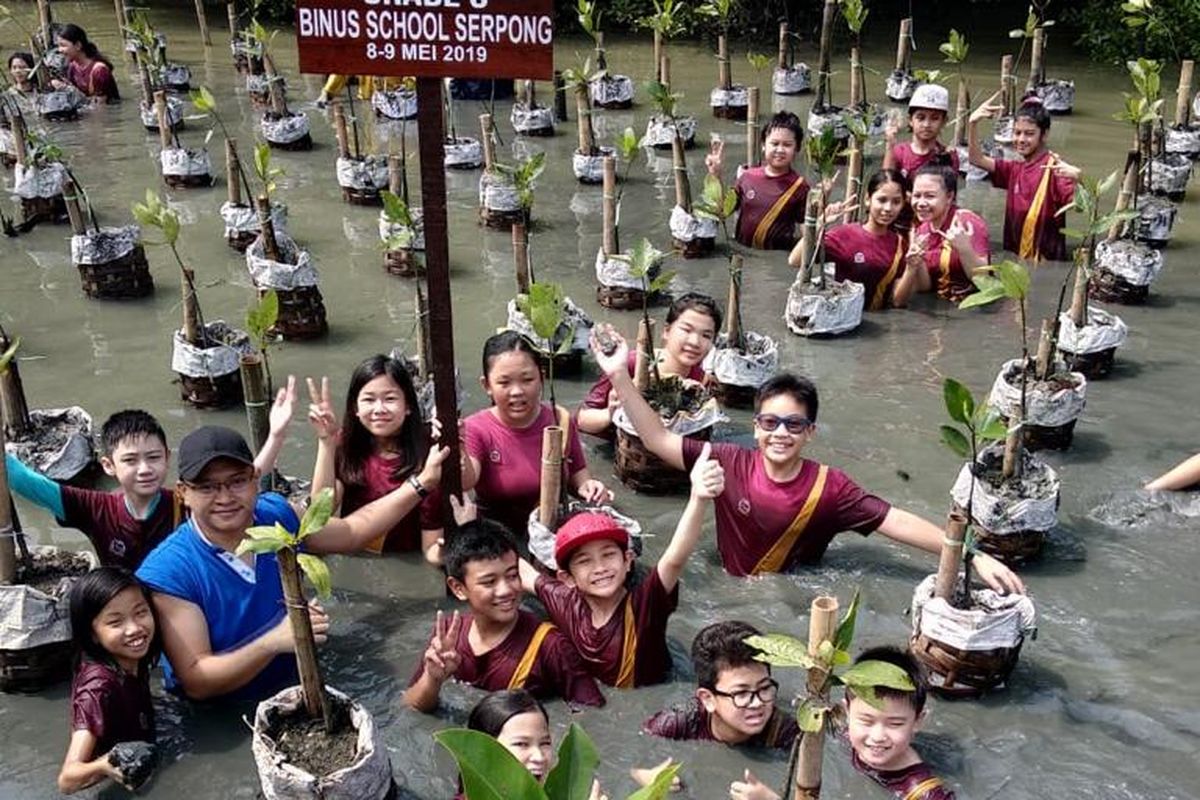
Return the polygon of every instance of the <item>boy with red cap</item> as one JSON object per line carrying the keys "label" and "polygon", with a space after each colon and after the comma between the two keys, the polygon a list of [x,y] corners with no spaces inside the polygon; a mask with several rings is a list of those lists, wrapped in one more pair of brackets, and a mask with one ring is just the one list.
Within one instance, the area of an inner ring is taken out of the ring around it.
{"label": "boy with red cap", "polygon": [[691,469],[691,494],[671,540],[656,566],[632,591],[625,586],[634,560],[627,531],[609,515],[598,511],[581,512],[563,521],[556,534],[555,550],[558,578],[543,576],[526,561],[521,564],[522,583],[535,591],[553,621],[574,644],[590,673],[605,684],[623,688],[660,683],[668,678],[671,662],[666,643],[666,622],[678,603],[678,577],[696,545],[707,505],[724,490],[724,474],[720,464],[710,458],[707,443]]}

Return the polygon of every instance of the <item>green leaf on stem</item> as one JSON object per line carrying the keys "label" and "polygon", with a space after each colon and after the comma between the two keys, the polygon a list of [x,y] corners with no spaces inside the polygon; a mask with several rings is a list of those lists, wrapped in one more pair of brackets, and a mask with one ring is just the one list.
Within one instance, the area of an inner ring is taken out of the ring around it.
{"label": "green leaf on stem", "polygon": [[246,320],[247,330],[255,341],[257,348],[261,351],[265,350],[268,339],[268,332],[276,323],[278,319],[279,307],[278,295],[274,289],[270,289],[247,311]]}
{"label": "green leaf on stem", "polygon": [[319,597],[323,599],[330,596],[332,586],[329,568],[325,561],[317,556],[301,552],[296,558],[299,566],[316,591]]}
{"label": "green leaf on stem", "polygon": [[274,526],[257,526],[246,529],[246,535],[239,544],[235,552],[237,556],[248,552],[259,553],[276,552],[287,547],[293,547],[298,540],[277,522]]}
{"label": "green leaf on stem", "polygon": [[472,800],[545,800],[548,796],[529,771],[495,738],[479,731],[463,729],[446,729],[434,733],[434,739],[451,753],[456,762],[463,782],[464,794]]}
{"label": "green leaf on stem", "polygon": [[681,767],[679,763],[673,763],[659,772],[651,784],[640,789],[629,796],[628,800],[666,800],[670,795],[673,783]]}
{"label": "green leaf on stem", "polygon": [[600,761],[595,745],[581,727],[572,722],[558,749],[557,763],[547,776],[543,787],[548,797],[568,800],[588,800],[595,773]]}
{"label": "green leaf on stem", "polygon": [[815,733],[822,729],[829,707],[819,703],[810,698],[806,698],[802,701],[797,709],[796,716],[798,726],[804,733]]}
{"label": "green leaf on stem", "polygon": [[963,458],[970,458],[970,444],[966,436],[956,428],[948,425],[941,425],[939,430],[941,434],[941,441],[957,455]]}
{"label": "green leaf on stem", "polygon": [[772,633],[772,634],[750,636],[745,639],[746,644],[760,651],[755,657],[755,660],[779,667],[797,667],[807,669],[817,666],[817,661],[809,655],[806,643],[787,634]]}
{"label": "green leaf on stem", "polygon": [[308,536],[321,530],[327,523],[333,512],[333,506],[334,492],[332,487],[324,487],[312,501],[301,519],[299,533],[297,538],[301,541]]}
{"label": "green leaf on stem", "polygon": [[950,417],[956,422],[966,425],[970,425],[975,411],[975,401],[969,389],[958,381],[952,378],[945,378],[943,385],[943,391],[945,406]]}
{"label": "green leaf on stem", "polygon": [[857,693],[861,687],[884,687],[900,691],[912,691],[916,688],[904,669],[888,662],[872,660],[857,662],[839,676],[841,683],[850,687]]}

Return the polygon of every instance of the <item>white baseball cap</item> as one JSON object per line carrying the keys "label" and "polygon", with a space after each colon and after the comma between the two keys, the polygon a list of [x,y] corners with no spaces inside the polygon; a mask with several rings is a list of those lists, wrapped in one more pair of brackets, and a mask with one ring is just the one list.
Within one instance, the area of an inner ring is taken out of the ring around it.
{"label": "white baseball cap", "polygon": [[918,86],[914,91],[908,105],[909,110],[920,108],[949,112],[949,91],[941,85],[926,83]]}

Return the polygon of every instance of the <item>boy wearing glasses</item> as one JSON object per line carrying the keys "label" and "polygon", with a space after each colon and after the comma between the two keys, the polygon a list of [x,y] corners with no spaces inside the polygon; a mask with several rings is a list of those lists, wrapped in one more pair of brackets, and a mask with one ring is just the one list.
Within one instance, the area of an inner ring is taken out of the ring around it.
{"label": "boy wearing glasses", "polygon": [[[817,388],[807,379],[784,372],[763,383],[757,394],[754,433],[756,449],[725,442],[712,445],[712,456],[725,470],[725,490],[715,502],[717,546],[727,573],[740,576],[789,571],[800,565],[818,563],[835,534],[847,529],[866,535],[876,530],[887,537],[933,553],[940,552],[943,534],[937,526],[866,492],[842,471],[805,458],[802,451],[814,435],[818,404]],[[593,331],[592,349],[602,370],[608,375],[645,447],[675,469],[690,470],[704,445],[666,430],[657,414],[640,395],[624,368],[629,347],[621,336],[608,326]],[[975,561],[980,577],[998,592],[1024,592],[1020,579],[1002,563],[982,554]],[[607,356],[598,341],[605,335],[619,345]]]}

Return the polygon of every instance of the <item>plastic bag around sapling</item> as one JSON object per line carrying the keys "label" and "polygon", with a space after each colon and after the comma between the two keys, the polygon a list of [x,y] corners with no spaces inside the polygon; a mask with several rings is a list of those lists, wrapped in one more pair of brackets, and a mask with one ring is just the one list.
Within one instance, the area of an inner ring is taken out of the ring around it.
{"label": "plastic bag around sapling", "polygon": [[714,108],[731,107],[747,107],[749,103],[749,92],[746,86],[740,85],[734,85],[728,89],[720,87],[713,88],[710,93],[710,107]]}
{"label": "plastic bag around sapling", "polygon": [[379,221],[379,233],[381,241],[386,243],[398,236],[407,236],[408,243],[399,249],[414,251],[425,251],[425,241],[422,208],[410,209],[410,214],[413,223],[412,228],[401,223],[391,221],[386,215],[386,210],[380,210]]}
{"label": "plastic bag around sapling", "polygon": [[[1087,381],[1082,373],[1068,371],[1065,364],[1058,362],[1052,365],[1050,377],[1047,381],[1028,380],[1026,389],[1024,422],[1029,425],[1049,427],[1061,426],[1077,419],[1083,412],[1086,400]],[[1020,359],[1012,359],[1003,364],[994,382],[987,403],[1008,420],[1018,416],[1021,408]],[[1070,386],[1060,385],[1063,381]]]}
{"label": "plastic bag around sapling", "polygon": [[553,130],[554,126],[553,109],[536,105],[531,108],[520,102],[513,105],[510,114],[510,122],[517,133],[549,129]]}
{"label": "plastic bag around sapling", "polygon": [[69,481],[86,469],[94,461],[93,422],[87,411],[77,405],[63,408],[33,409],[28,412],[34,437],[28,438],[10,438],[6,443],[6,451],[44,475],[56,481]]}
{"label": "plastic bag around sapling", "polygon": [[851,281],[835,281],[826,277],[826,285],[839,287],[836,292],[825,294],[815,294],[798,280],[793,283],[789,290],[784,317],[788,328],[798,335],[835,335],[851,331],[861,324],[865,298],[865,290],[862,284]]}
{"label": "plastic bag around sapling", "polygon": [[[1036,487],[1041,493],[1037,496],[1021,496],[1017,494],[1017,484],[1007,484],[997,488],[981,478],[975,478],[973,495],[971,490],[972,474],[968,464],[964,463],[950,492],[952,500],[964,509],[970,507],[975,521],[993,535],[1000,536],[1028,531],[1048,531],[1056,525],[1060,483],[1056,472],[1048,465],[1026,450],[1022,450],[1022,486],[1025,490]],[[979,463],[998,463],[1003,457],[1004,444],[996,443],[981,451]]]}
{"label": "plastic bag around sapling", "polygon": [[722,334],[718,337],[706,360],[705,368],[721,385],[757,388],[774,375],[778,368],[779,356],[777,343],[770,337],[751,331],[743,332],[747,345],[746,352],[728,347],[726,335]]}
{"label": "plastic bag around sapling", "polygon": [[719,230],[718,220],[707,217],[701,217],[689,213],[680,206],[676,205],[672,209],[669,221],[669,228],[672,235],[676,240],[683,242],[689,242],[699,239],[715,239]]}
{"label": "plastic bag around sapling", "polygon": [[805,63],[797,63],[789,68],[775,68],[772,78],[772,86],[774,93],[783,95],[800,94],[811,90],[811,70]]}
{"label": "plastic bag around sapling", "polygon": [[[728,420],[716,397],[708,397],[699,408],[691,412],[677,411],[669,418],[660,417],[666,429],[681,436],[690,436]],[[614,426],[633,437],[638,437],[638,433],[622,407],[613,411],[612,421]]]}
{"label": "plastic bag around sapling", "polygon": [[1077,355],[1097,353],[1120,347],[1126,340],[1128,332],[1127,326],[1118,316],[1096,306],[1088,306],[1086,324],[1077,330],[1069,312],[1062,313],[1059,318],[1060,322],[1058,345],[1062,351]]}
{"label": "plastic bag around sapling", "polygon": [[1045,82],[1035,87],[1035,93],[1041,99],[1046,110],[1052,113],[1069,113],[1073,108],[1076,90],[1074,81],[1070,80],[1053,79]]}
{"label": "plastic bag around sapling", "polygon": [[911,71],[894,69],[887,77],[885,81],[885,96],[890,100],[898,103],[907,102],[912,96],[915,89],[921,82]]}
{"label": "plastic bag around sapling", "polygon": [[360,159],[339,157],[336,161],[336,175],[339,186],[350,189],[376,191],[387,189],[389,185],[389,175],[386,155],[366,155]]}
{"label": "plastic bag around sapling", "polygon": [[34,107],[39,116],[50,116],[75,112],[87,106],[87,98],[74,86],[67,85],[63,88],[47,92],[40,92],[35,95],[34,102]]}
{"label": "plastic bag around sapling", "polygon": [[937,574],[925,578],[915,589],[911,609],[914,635],[920,634],[930,639],[962,651],[977,652],[1016,648],[1027,636],[1036,632],[1036,609],[1028,595],[1015,593],[1002,595],[988,588],[970,590],[971,608],[957,609],[945,600],[934,596]]}
{"label": "plastic bag around sapling", "polygon": [[176,87],[185,87],[190,85],[192,74],[190,68],[185,65],[177,63],[169,63],[163,70],[163,81],[167,86]]}
{"label": "plastic bag around sapling", "polygon": [[[555,335],[561,345],[563,335],[570,331],[571,342],[564,352],[585,353],[589,351],[589,337],[595,322],[567,296],[564,300],[563,315],[564,319]],[[507,310],[507,329],[521,334],[530,340],[538,350],[546,354],[557,353],[562,349],[541,337],[534,330],[532,324],[523,312],[518,308],[517,299],[508,301]]]}
{"label": "plastic bag around sapling", "polygon": [[1192,163],[1189,157],[1176,153],[1168,153],[1153,159],[1151,163],[1143,166],[1141,170],[1141,177],[1146,183],[1150,191],[1161,194],[1173,195],[1185,192],[1192,173]]}
{"label": "plastic bag around sapling", "polygon": [[479,206],[489,211],[500,212],[516,212],[522,209],[521,198],[515,185],[508,175],[484,171],[480,178],[479,185]]}
{"label": "plastic bag around sapling", "polygon": [[183,330],[176,330],[173,338],[172,371],[190,378],[217,378],[239,371],[241,355],[250,355],[254,351],[247,333],[233,328],[222,320],[216,320],[204,325],[210,347],[195,346],[186,341]]}
{"label": "plastic bag around sapling", "polygon": [[1096,247],[1096,264],[1098,268],[1114,274],[1133,286],[1146,286],[1153,282],[1160,272],[1164,263],[1163,253],[1145,244],[1128,239],[1119,239],[1114,241],[1100,241]]}
{"label": "plastic bag around sapling", "polygon": [[575,177],[579,180],[595,183],[603,182],[603,166],[605,156],[615,156],[615,150],[610,147],[599,147],[598,155],[587,155],[577,152],[572,153],[572,167]]}
{"label": "plastic bag around sapling", "polygon": [[[220,212],[225,228],[225,236],[229,238],[242,233],[252,233],[257,234],[261,232],[261,227],[256,210],[246,205],[232,205],[227,201],[220,207]],[[271,220],[276,233],[285,233],[287,225],[288,213],[286,204],[276,201],[271,202]]]}
{"label": "plastic bag around sapling", "polygon": [[63,193],[63,188],[68,177],[65,165],[58,162],[50,162],[42,164],[33,164],[29,165],[15,164],[14,169],[12,194],[19,198],[28,200],[53,198]]}
{"label": "plastic bag around sapling", "polygon": [[1135,236],[1139,241],[1154,242],[1165,242],[1171,239],[1173,227],[1177,219],[1178,207],[1167,198],[1154,196],[1139,199],[1137,211],[1139,216],[1135,219],[1136,229]]}
{"label": "plastic bag around sapling", "polygon": [[[559,569],[554,555],[556,533],[540,523],[539,510],[535,508],[529,516],[527,528],[530,554],[551,572]],[[636,556],[640,556],[643,548],[643,531],[641,525],[636,520],[621,513],[611,506],[607,505],[593,506],[573,499],[568,505],[568,514],[583,510],[600,512],[610,515],[629,535],[629,547]]]}
{"label": "plastic bag around sapling", "polygon": [[256,287],[288,291],[304,287],[317,286],[319,277],[308,250],[301,249],[287,234],[276,233],[276,240],[281,261],[276,261],[267,257],[265,240],[260,236],[247,248],[245,254],[248,271]]}
{"label": "plastic bag around sapling", "polygon": [[[254,95],[264,96],[268,93],[270,80],[266,74],[250,74],[246,76],[245,85],[248,93]],[[277,75],[274,80],[279,83],[281,90],[286,91],[287,87],[287,80],[281,75]]]}
{"label": "plastic bag around sapling", "polygon": [[1200,126],[1193,125],[1186,127],[1174,127],[1166,129],[1166,137],[1164,143],[1164,148],[1167,153],[1176,153],[1181,154],[1189,158],[1194,159],[1200,156]]}
{"label": "plastic bag around sapling", "polygon": [[[642,278],[632,276],[630,272],[631,262],[627,259],[614,256],[606,258],[603,249],[599,248],[595,264],[595,273],[598,283],[607,287],[614,288],[643,289]],[[647,285],[659,275],[665,253],[651,247],[649,255],[651,263],[646,280]]]}
{"label": "plastic bag around sapling", "polygon": [[73,264],[80,265],[106,264],[126,256],[132,252],[140,239],[140,227],[134,224],[116,227],[104,227],[97,231],[89,231],[83,234],[74,234],[71,238],[71,259]]}
{"label": "plastic bag around sapling", "polygon": [[[72,638],[69,608],[70,589],[79,577],[63,577],[52,593],[47,593],[23,584],[0,584],[0,650],[19,651],[56,643],[69,642]],[[61,552],[68,552],[59,548],[40,545],[29,545],[33,558],[50,558]],[[89,570],[96,569],[100,564],[94,553],[85,550],[71,552],[87,560]]]}
{"label": "plastic bag around sapling", "polygon": [[806,128],[808,135],[814,138],[820,138],[827,129],[833,129],[835,139],[846,139],[850,136],[850,132],[843,116],[843,109],[835,107],[831,107],[819,112],[811,108],[807,117]]}
{"label": "plastic bag around sapling", "polygon": [[414,119],[417,114],[417,96],[415,91],[405,88],[399,88],[390,90],[374,91],[371,97],[371,106],[380,116],[393,120],[407,120]]}
{"label": "plastic bag around sapling", "polygon": [[689,116],[675,118],[674,123],[668,118],[662,118],[656,115],[651,117],[647,124],[646,132],[639,143],[640,147],[671,147],[674,140],[677,126],[681,139],[686,143],[695,137],[697,126],[696,118]]}
{"label": "plastic bag around sapling", "polygon": [[589,90],[591,99],[594,104],[611,104],[633,102],[635,91],[633,80],[627,75],[614,75],[606,74],[593,79],[589,83]]}
{"label": "plastic bag around sapling", "polygon": [[[169,126],[173,129],[184,120],[184,108],[183,101],[173,95],[168,94],[165,99],[166,105],[166,114]],[[159,126],[156,108],[153,103],[147,104],[143,101],[138,108],[143,126],[152,130],[157,130]]]}
{"label": "plastic bag around sapling", "polygon": [[444,145],[444,166],[452,168],[467,169],[479,168],[484,162],[482,145],[479,140],[469,137],[458,137],[451,141],[447,141]]}
{"label": "plastic bag around sapling", "polygon": [[264,115],[260,122],[260,128],[264,138],[269,142],[279,144],[289,144],[299,141],[309,134],[311,128],[309,118],[302,112],[283,116],[277,119],[271,119],[268,115]]}
{"label": "plastic bag around sapling", "polygon": [[183,177],[212,176],[211,162],[207,149],[196,150],[174,147],[160,151],[160,165],[164,175]]}

